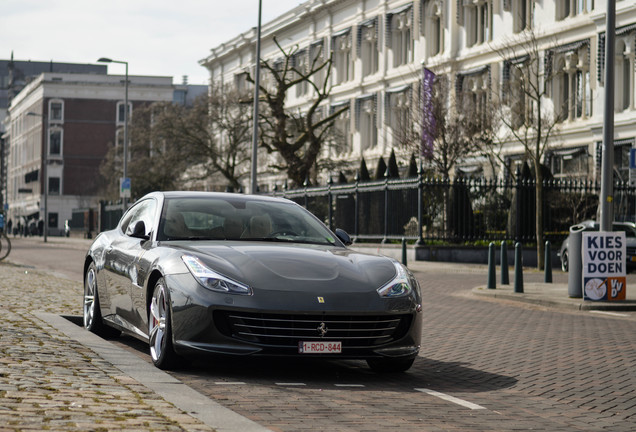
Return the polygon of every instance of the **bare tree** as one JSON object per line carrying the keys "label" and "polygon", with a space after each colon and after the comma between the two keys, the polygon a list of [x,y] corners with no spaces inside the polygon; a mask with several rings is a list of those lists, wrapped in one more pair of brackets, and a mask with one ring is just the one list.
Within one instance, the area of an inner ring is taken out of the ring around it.
{"label": "bare tree", "polygon": [[432,149],[426,152],[425,157],[436,173],[445,178],[450,178],[458,163],[480,152],[485,145],[492,143],[494,118],[486,111],[479,111],[476,105],[462,95],[453,93],[448,75],[437,75],[432,86],[432,92],[424,107],[421,98],[417,98],[417,104],[421,109],[413,110],[413,114],[397,122],[392,129],[392,135],[394,140],[399,146],[409,148],[416,152],[421,150],[423,135],[427,135],[431,137],[434,143]]}
{"label": "bare tree", "polygon": [[500,139],[491,146],[492,154],[500,158],[502,146],[514,143],[520,144],[524,150],[524,157],[533,168],[536,185],[535,207],[537,254],[538,267],[542,268],[544,263],[543,206],[544,190],[543,186],[544,174],[542,163],[549,147],[558,132],[558,126],[561,118],[555,116],[549,102],[550,85],[554,76],[554,69],[550,67],[550,59],[542,55],[557,46],[556,41],[542,44],[533,30],[526,30],[517,37],[510,40],[501,47],[493,47],[504,63],[504,73],[508,78],[504,83],[499,95],[495,94],[499,99],[497,115],[502,125]]}
{"label": "bare tree", "polygon": [[241,179],[247,174],[250,157],[251,127],[251,107],[245,101],[245,95],[233,88],[213,87],[210,97],[199,97],[192,107],[170,104],[164,104],[154,122],[154,132],[162,139],[175,145],[181,149],[182,157],[191,164],[188,174],[189,179],[194,180],[208,179],[219,172],[227,181],[229,186],[236,189],[241,188]]}
{"label": "bare tree", "polygon": [[[263,60],[261,64],[272,85],[263,80],[260,84],[260,91],[263,107],[260,111],[260,145],[266,149],[268,153],[278,153],[282,160],[280,164],[271,164],[272,168],[286,172],[289,179],[297,186],[302,184],[309,176],[312,169],[319,163],[323,146],[328,140],[330,130],[340,114],[347,110],[349,106],[344,106],[332,112],[325,113],[322,106],[324,101],[328,99],[331,91],[330,77],[332,62],[331,56],[325,59],[321,52],[315,54],[307,52],[308,62],[295,62],[300,53],[298,45],[286,50],[274,39],[283,58],[276,60]],[[308,106],[300,111],[286,108],[287,93],[296,86],[307,86],[312,95]],[[253,78],[248,74],[248,81],[254,83]]]}
{"label": "bare tree", "polygon": [[[251,129],[251,110],[236,90],[215,88],[211,96],[198,97],[192,106],[163,102],[137,108],[131,122],[131,141],[129,147],[129,173],[133,196],[141,196],[150,191],[183,188],[199,180],[208,180],[219,173],[231,188],[240,189],[242,177],[246,175],[250,157]],[[122,145],[112,147],[99,170],[105,179],[119,178],[121,174],[122,158]],[[104,194],[113,198],[118,196],[115,182],[105,180],[104,185]]]}

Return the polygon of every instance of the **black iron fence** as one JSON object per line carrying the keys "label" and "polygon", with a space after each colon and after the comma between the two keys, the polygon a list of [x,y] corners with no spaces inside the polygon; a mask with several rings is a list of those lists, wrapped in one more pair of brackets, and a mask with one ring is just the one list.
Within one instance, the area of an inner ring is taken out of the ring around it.
{"label": "black iron fence", "polygon": [[[431,242],[458,243],[511,240],[527,243],[536,242],[536,188],[534,180],[520,180],[513,181],[481,179],[433,179],[418,177],[417,178],[346,184],[330,184],[319,187],[309,187],[293,190],[274,191],[271,195],[288,198],[302,205],[324,221],[331,228],[342,228],[358,240],[420,239]],[[543,223],[545,240],[558,243],[568,234],[570,226],[583,220],[596,218],[600,184],[595,182],[568,180],[548,180],[543,182]],[[634,220],[636,195],[634,188],[627,183],[615,183],[614,188],[615,220]]]}
{"label": "black iron fence", "polygon": [[[309,187],[293,190],[279,190],[269,194],[293,200],[308,209],[333,229],[342,228],[358,241],[398,240],[402,238],[414,240],[421,238],[425,241],[456,244],[510,240],[528,244],[536,241],[536,222],[535,183],[532,179],[512,181],[481,179],[436,179],[416,177],[408,179],[388,179],[379,181]],[[543,215],[544,239],[557,244],[568,234],[570,226],[583,220],[596,218],[600,186],[598,182],[567,180],[544,180]],[[636,210],[636,189],[627,183],[618,182],[614,184],[614,220],[634,222]],[[123,204],[102,202],[99,211],[100,231],[114,228],[123,213]]]}

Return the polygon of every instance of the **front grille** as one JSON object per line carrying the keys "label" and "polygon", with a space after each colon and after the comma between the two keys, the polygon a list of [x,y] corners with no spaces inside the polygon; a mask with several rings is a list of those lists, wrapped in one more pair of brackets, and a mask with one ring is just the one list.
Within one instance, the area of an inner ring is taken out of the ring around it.
{"label": "front grille", "polygon": [[344,346],[352,348],[363,348],[379,346],[402,338],[409,330],[412,319],[411,315],[328,315],[278,314],[220,311],[215,311],[215,323],[218,329],[230,337],[243,341],[274,347],[297,347],[300,341],[328,340],[341,341]]}

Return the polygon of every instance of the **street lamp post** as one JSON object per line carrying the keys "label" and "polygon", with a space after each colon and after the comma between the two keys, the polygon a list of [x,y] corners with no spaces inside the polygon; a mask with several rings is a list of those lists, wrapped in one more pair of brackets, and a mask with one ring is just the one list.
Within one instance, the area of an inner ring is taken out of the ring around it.
{"label": "street lamp post", "polygon": [[252,154],[250,194],[255,194],[258,192],[257,171],[257,161],[258,127],[259,105],[260,66],[261,36],[261,19],[262,1],[259,0],[258,19],[256,49],[256,59],[255,82],[254,97],[253,120]]}
{"label": "street lamp post", "polygon": [[42,156],[42,174],[43,196],[44,205],[43,226],[43,241],[47,243],[48,231],[48,161],[48,141],[50,138],[48,132],[48,122],[46,122],[46,115],[33,112],[27,112],[26,116],[39,116],[42,120],[42,125],[44,129],[44,150]]}
{"label": "street lamp post", "polygon": [[[126,179],[127,177],[127,169],[128,147],[128,79],[128,62],[102,57],[97,60],[98,62],[111,63],[117,63],[125,65],[125,87],[124,114],[124,129],[123,160],[123,178]],[[124,211],[126,210],[126,204],[127,200],[126,197],[123,197]]]}

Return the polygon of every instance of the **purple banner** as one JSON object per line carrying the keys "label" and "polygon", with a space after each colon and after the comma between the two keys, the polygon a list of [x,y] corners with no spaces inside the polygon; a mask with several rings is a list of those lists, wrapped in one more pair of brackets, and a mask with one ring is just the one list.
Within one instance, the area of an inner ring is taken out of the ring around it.
{"label": "purple banner", "polygon": [[430,70],[426,68],[423,68],[422,84],[421,89],[422,95],[422,117],[421,140],[421,153],[423,157],[431,158],[433,154],[435,133],[436,131],[436,121],[433,106],[433,85],[435,78],[435,74]]}

